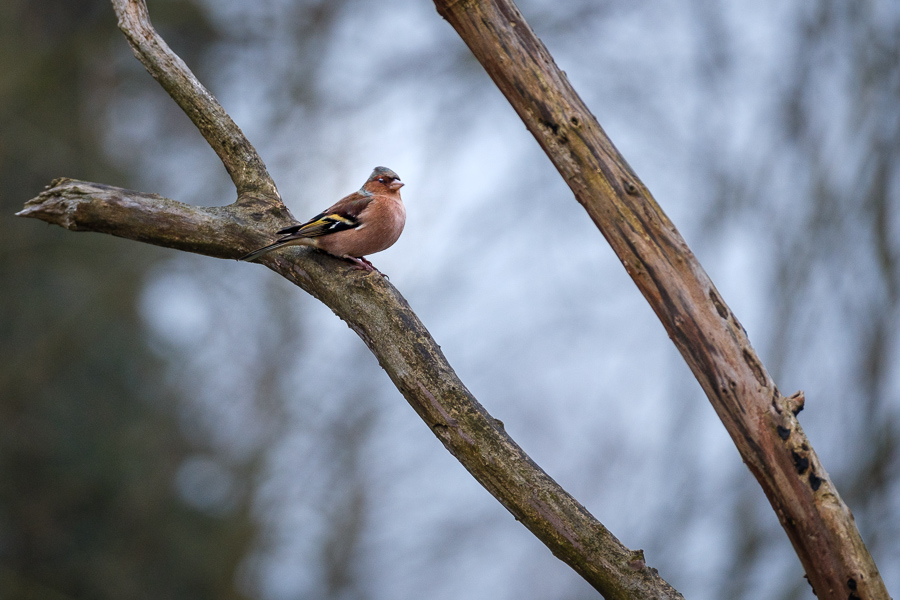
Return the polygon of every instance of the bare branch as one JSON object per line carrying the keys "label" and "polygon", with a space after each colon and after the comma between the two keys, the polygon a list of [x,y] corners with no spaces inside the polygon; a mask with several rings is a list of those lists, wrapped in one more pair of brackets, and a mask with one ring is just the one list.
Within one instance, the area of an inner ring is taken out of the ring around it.
{"label": "bare branch", "polygon": [[239,128],[212,95],[196,78],[181,58],[174,53],[152,26],[144,0],[112,0],[118,20],[119,27],[129,42],[135,55],[151,74],[189,117],[222,161],[236,187],[240,202],[247,193],[259,193],[271,200],[280,199],[275,185],[268,173],[264,162]]}
{"label": "bare branch", "polygon": [[267,242],[269,238],[258,231],[259,223],[280,223],[286,220],[285,211],[274,208],[266,201],[250,199],[238,209],[233,206],[204,208],[185,204],[154,194],[149,194],[97,183],[61,178],[56,180],[38,197],[28,201],[17,216],[35,218],[75,231],[93,231],[152,244],[220,258],[239,258],[243,249],[251,249]]}
{"label": "bare branch", "polygon": [[[362,338],[406,399],[445,446],[477,480],[561,559],[571,566],[606,597],[611,599],[682,598],[656,571],[645,564],[642,552],[627,549],[592,515],[534,463],[506,433],[501,423],[490,416],[460,381],[432,337],[397,290],[378,273],[363,274],[349,262],[305,247],[267,255],[261,261],[326,304]],[[262,202],[216,208],[193,207],[160,196],[63,178],[28,203],[18,216],[36,218],[76,231],[96,231],[153,244],[224,258],[236,258],[269,239],[259,231],[267,231],[284,216]]]}
{"label": "bare branch", "polygon": [[[632,553],[545,473],[514,442],[459,381],[436,344],[397,291],[383,278],[342,268],[343,261],[315,251],[295,248],[292,252],[267,255],[262,262],[327,304],[356,331],[377,357],[403,395],[444,444],[478,480],[559,557],[567,562],[608,598],[682,597],[645,564],[641,551]],[[151,27],[143,0],[113,0],[119,23],[139,59],[194,122],[223,161],[240,193],[240,204],[214,209],[195,208],[164,198],[96,184],[63,179],[26,205],[20,216],[39,218],[73,230],[93,230],[154,244],[221,257],[236,257],[261,244],[258,224],[285,218],[285,210],[260,158],[231,119]]]}
{"label": "bare branch", "polygon": [[812,449],[791,408],[796,404],[782,396],[753,349],[744,330],[678,232],[602,130],[511,0],[434,0],[439,13],[450,22],[526,124],[619,257],[696,376],[745,461],[763,488],[791,541],[819,598],[889,598],[876,566],[861,539],[852,516]]}

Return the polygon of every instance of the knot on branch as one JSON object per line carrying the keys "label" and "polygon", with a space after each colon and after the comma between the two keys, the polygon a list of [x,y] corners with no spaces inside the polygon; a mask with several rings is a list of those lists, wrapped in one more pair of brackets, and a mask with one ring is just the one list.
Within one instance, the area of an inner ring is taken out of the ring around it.
{"label": "knot on branch", "polygon": [[789,397],[784,399],[784,407],[796,416],[803,410],[805,402],[805,396],[803,390],[796,392]]}

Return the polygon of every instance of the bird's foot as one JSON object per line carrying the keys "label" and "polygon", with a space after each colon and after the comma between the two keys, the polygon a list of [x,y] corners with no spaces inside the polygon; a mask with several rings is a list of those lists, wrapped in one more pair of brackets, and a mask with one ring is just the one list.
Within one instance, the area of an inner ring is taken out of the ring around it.
{"label": "bird's foot", "polygon": [[355,262],[353,269],[364,270],[368,272],[373,272],[382,273],[369,261],[363,257],[346,257]]}

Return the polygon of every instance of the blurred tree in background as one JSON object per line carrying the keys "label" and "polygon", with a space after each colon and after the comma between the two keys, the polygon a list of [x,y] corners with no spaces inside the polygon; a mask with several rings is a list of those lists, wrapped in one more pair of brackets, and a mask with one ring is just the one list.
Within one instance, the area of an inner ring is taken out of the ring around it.
{"label": "blurred tree in background", "polygon": [[[165,383],[164,363],[149,347],[138,316],[138,299],[145,275],[161,254],[154,249],[101,236],[68,236],[62,231],[24,229],[13,214],[25,199],[61,174],[127,183],[130,175],[111,166],[102,148],[99,118],[110,81],[111,48],[122,44],[111,9],[105,0],[8,0],[0,5],[0,316],[0,598],[170,598],[238,598],[235,571],[254,537],[254,526],[246,511],[246,499],[237,498],[226,511],[210,511],[183,501],[176,490],[176,473],[207,450],[203,439],[188,439],[178,417],[179,391]],[[204,21],[189,2],[175,2],[169,8],[180,20],[170,26],[189,29],[190,51],[198,53],[206,42]],[[166,10],[159,13],[161,23],[167,25]]]}

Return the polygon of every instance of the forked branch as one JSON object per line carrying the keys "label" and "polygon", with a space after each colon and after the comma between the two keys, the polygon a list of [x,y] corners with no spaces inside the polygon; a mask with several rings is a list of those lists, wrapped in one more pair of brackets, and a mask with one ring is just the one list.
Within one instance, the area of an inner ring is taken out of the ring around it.
{"label": "forked branch", "polygon": [[[412,407],[463,466],[559,558],[566,562],[608,599],[682,598],[656,571],[645,564],[642,552],[627,549],[580,504],[541,470],[504,431],[502,424],[489,415],[458,378],[433,339],[396,289],[378,273],[362,274],[349,263],[314,250],[296,248],[262,257],[261,262],[325,303],[362,338]],[[224,258],[236,258],[270,240],[267,233],[291,221],[260,158],[231,119],[151,27],[142,0],[113,0],[120,24],[139,59],[194,122],[222,159],[239,192],[238,202],[221,208],[198,208],[157,196],[95,183],[63,179],[55,182],[17,214],[47,221],[75,231],[95,231],[162,246]]]}
{"label": "forked branch", "polygon": [[192,121],[212,148],[221,159],[237,190],[239,202],[245,194],[256,193],[280,199],[275,185],[268,173],[264,162],[236,124],[212,95],[196,78],[181,58],[174,53],[152,26],[145,0],[114,0],[113,4],[118,20],[118,24],[132,48],[135,55],[149,72]]}

